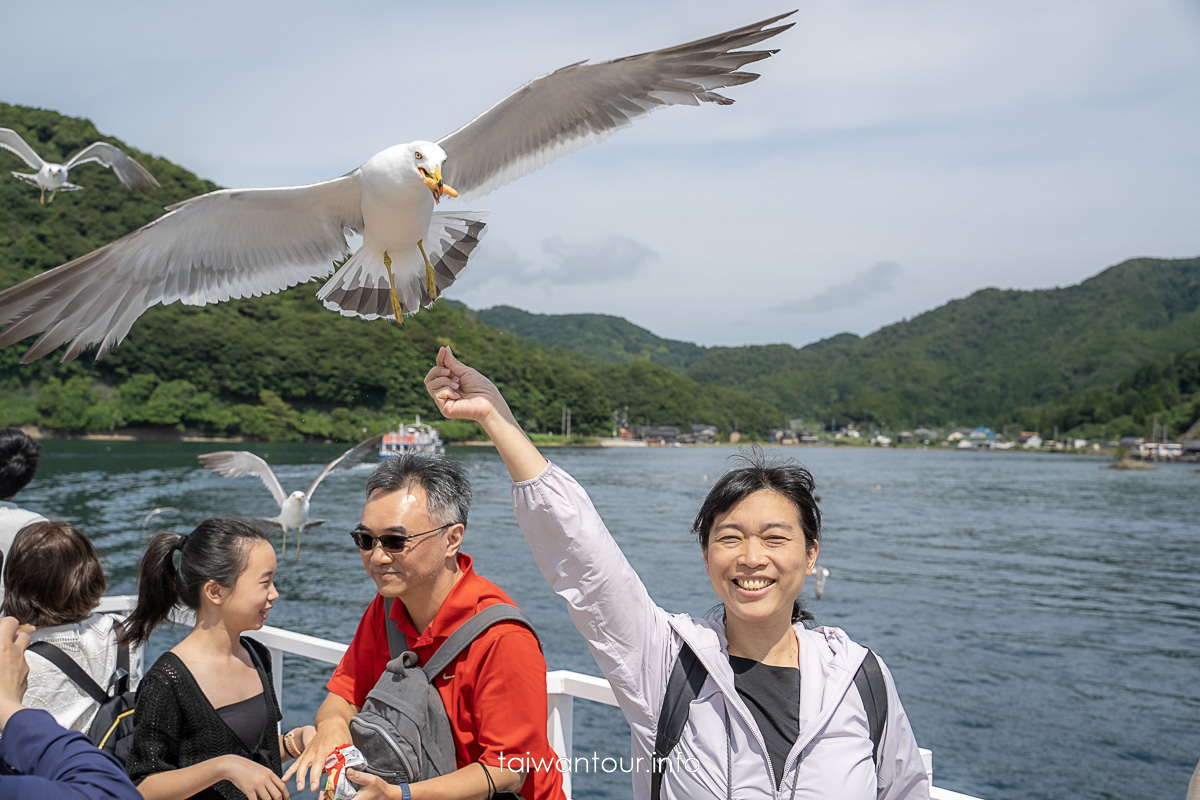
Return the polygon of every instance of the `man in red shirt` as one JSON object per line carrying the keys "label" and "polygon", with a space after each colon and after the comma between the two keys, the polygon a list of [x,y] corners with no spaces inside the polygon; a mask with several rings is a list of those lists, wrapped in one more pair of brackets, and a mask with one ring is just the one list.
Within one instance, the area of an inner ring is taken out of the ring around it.
{"label": "man in red shirt", "polygon": [[[284,775],[285,781],[295,774],[297,790],[301,790],[307,773],[311,790],[316,792],[326,757],[336,747],[351,741],[348,722],[357,713],[389,662],[384,597],[395,598],[390,615],[423,665],[456,628],[485,606],[513,601],[495,585],[475,573],[470,556],[460,552],[471,498],[469,482],[461,464],[444,457],[401,455],[380,463],[367,482],[367,501],[354,535],[366,570],[379,590],[363,616],[351,644],[327,685],[330,692],[316,714],[317,734]],[[434,682],[446,708],[454,735],[457,771],[406,787],[414,800],[489,798],[499,792],[513,792],[528,800],[563,800],[562,778],[547,739],[546,665],[534,634],[520,623],[500,622],[483,632]],[[383,784],[378,778],[360,773],[365,796],[405,798],[400,788]],[[547,765],[527,772],[512,771],[513,763]]]}

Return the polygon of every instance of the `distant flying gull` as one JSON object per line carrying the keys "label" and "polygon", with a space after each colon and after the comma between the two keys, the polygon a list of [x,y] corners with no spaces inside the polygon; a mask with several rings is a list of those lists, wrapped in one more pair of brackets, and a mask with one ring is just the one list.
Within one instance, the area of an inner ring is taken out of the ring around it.
{"label": "distant flying gull", "polygon": [[150,521],[157,516],[167,513],[179,513],[179,509],[174,507],[157,507],[147,514],[144,518],[141,525],[141,529],[145,531]]}
{"label": "distant flying gull", "polygon": [[252,475],[259,477],[279,505],[280,513],[277,517],[262,520],[283,529],[282,555],[286,558],[286,538],[289,530],[298,530],[295,559],[299,558],[300,538],[305,528],[323,524],[325,520],[309,518],[310,501],[317,487],[325,477],[333,471],[353,467],[375,448],[384,437],[382,433],[358,444],[327,464],[305,492],[297,490],[287,495],[270,466],[260,457],[248,451],[225,451],[203,454],[198,457],[205,467],[218,474],[234,478]]}
{"label": "distant flying gull", "polygon": [[[159,187],[159,183],[147,170],[117,147],[104,142],[96,142],[83,149],[64,164],[45,162],[20,135],[8,128],[0,128],[0,147],[14,153],[25,161],[30,168],[37,170],[36,174],[12,172],[13,176],[27,183],[41,188],[41,204],[51,202],[58,191],[76,191],[84,188],[67,182],[69,170],[84,163],[95,162],[114,170],[119,180],[129,189],[138,190]],[[47,190],[51,192],[48,202],[45,196]]]}
{"label": "distant flying gull", "polygon": [[[27,364],[70,342],[62,360],[69,361],[97,342],[97,359],[122,340],[140,315],[157,303],[199,305],[278,292],[296,284],[328,276],[348,251],[346,231],[361,233],[363,244],[316,294],[326,307],[348,316],[401,319],[429,305],[453,283],[483,236],[485,211],[433,212],[443,196],[478,197],[587,144],[599,141],[653,111],[669,105],[734,102],[714,90],[751,82],[760,76],[739,69],[771,56],[776,50],[741,50],[790,29],[791,23],[769,27],[790,14],[675,47],[594,64],[581,61],[531,81],[463,127],[436,142],[418,141],[387,148],[344,176],[318,184],[274,189],[217,190],[167,207],[168,214],[98,250],[0,292],[1,348],[38,333],[42,334],[21,360]],[[428,82],[412,72],[411,79],[428,87]]]}

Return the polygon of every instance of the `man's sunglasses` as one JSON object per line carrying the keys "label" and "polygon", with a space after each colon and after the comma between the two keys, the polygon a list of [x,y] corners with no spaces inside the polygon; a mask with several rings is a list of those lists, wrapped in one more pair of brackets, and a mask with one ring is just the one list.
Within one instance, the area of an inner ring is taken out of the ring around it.
{"label": "man's sunglasses", "polygon": [[385,534],[377,536],[357,530],[351,532],[351,537],[358,548],[364,552],[373,551],[377,542],[385,552],[392,554],[398,554],[404,551],[409,543],[421,537],[441,531],[458,523],[449,523],[421,533],[408,535],[396,534]]}

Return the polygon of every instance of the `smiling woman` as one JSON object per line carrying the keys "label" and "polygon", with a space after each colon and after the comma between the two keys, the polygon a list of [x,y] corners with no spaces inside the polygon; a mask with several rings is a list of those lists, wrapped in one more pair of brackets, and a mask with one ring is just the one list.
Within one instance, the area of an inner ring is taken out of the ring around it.
{"label": "smiling woman", "polygon": [[573,620],[613,688],[633,733],[633,797],[732,797],[734,787],[766,796],[795,795],[850,798],[928,799],[931,787],[889,671],[876,656],[835,628],[806,629],[797,599],[819,552],[820,513],[812,493],[812,475],[794,463],[768,464],[757,454],[719,480],[700,509],[695,526],[709,577],[725,610],[716,620],[668,613],[654,603],[578,482],[545,460],[521,430],[494,384],[442,347],[425,383],[445,417],[476,420],[492,438],[514,481],[513,500],[517,518],[544,577],[567,602]]}

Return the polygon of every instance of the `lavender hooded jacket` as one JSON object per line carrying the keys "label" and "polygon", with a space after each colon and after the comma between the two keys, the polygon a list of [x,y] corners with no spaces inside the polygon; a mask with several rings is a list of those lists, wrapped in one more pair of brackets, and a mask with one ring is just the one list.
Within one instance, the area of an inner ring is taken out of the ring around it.
{"label": "lavender hooded jacket", "polygon": [[537,563],[552,588],[567,601],[573,621],[613,689],[630,726],[634,800],[649,798],[650,770],[658,718],[671,672],[685,640],[708,671],[708,677],[691,707],[687,723],[661,783],[663,800],[707,797],[734,798],[838,798],[844,800],[913,800],[929,798],[930,785],[911,729],[887,667],[882,666],[888,694],[888,716],[881,743],[878,776],[873,765],[867,715],[852,680],[867,651],[836,628],[805,629],[797,623],[802,678],[799,705],[800,735],[787,757],[782,786],[777,790],[763,738],[751,713],[736,691],[722,621],[669,613],[656,606],[594,508],[585,490],[565,472],[551,463],[537,478],[513,484],[514,510]]}

